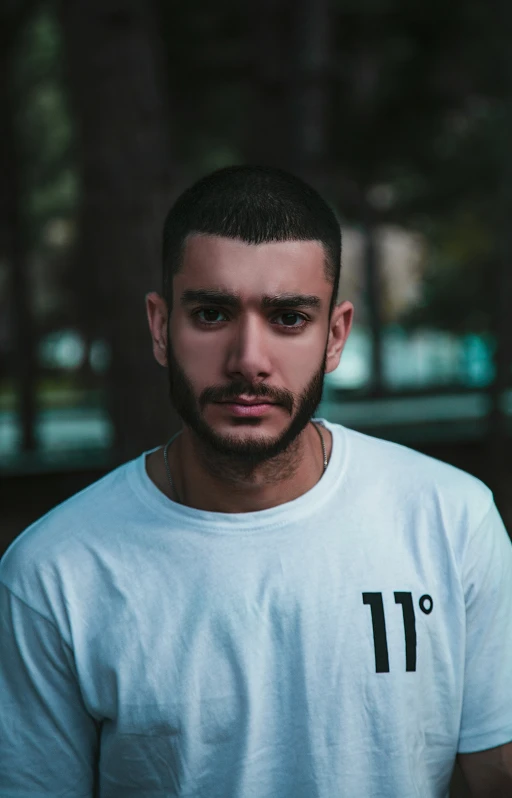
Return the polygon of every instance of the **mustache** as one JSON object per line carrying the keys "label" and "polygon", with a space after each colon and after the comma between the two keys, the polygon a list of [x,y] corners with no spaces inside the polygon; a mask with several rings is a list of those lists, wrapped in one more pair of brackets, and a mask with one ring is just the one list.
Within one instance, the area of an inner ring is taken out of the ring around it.
{"label": "mustache", "polygon": [[256,398],[266,399],[277,404],[281,404],[291,411],[294,403],[293,398],[289,393],[276,391],[264,385],[251,386],[243,382],[234,382],[230,386],[222,387],[211,386],[207,388],[202,392],[200,402],[201,406],[211,402],[226,402],[240,395],[247,395]]}

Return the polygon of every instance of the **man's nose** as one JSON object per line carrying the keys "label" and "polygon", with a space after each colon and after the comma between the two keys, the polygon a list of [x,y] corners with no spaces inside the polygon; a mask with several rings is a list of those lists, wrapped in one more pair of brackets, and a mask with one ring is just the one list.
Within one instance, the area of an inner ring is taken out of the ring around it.
{"label": "man's nose", "polygon": [[231,376],[238,374],[251,381],[269,377],[271,373],[271,352],[272,346],[270,332],[268,328],[268,322],[257,317],[249,316],[239,319],[233,327],[233,333],[227,355],[227,370]]}

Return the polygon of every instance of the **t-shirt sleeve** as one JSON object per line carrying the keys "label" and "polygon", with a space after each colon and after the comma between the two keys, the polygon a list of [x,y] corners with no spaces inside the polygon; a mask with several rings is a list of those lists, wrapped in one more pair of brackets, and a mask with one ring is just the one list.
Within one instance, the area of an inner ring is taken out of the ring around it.
{"label": "t-shirt sleeve", "polygon": [[483,520],[468,540],[463,563],[463,579],[466,609],[466,642],[463,702],[458,751],[462,753],[471,753],[502,745],[512,741],[512,543],[493,501]]}
{"label": "t-shirt sleeve", "polygon": [[93,798],[95,763],[97,744],[97,724],[85,708],[79,688],[72,650],[63,640],[54,624],[14,595],[4,584],[0,583],[0,795],[4,798],[55,798],[66,796],[77,798]]}

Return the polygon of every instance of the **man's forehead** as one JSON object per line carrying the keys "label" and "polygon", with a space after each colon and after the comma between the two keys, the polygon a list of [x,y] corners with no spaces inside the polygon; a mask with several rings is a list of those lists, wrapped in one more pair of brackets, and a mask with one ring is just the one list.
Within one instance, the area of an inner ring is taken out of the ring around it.
{"label": "man's forehead", "polygon": [[317,293],[322,290],[321,285],[326,279],[326,254],[321,243],[314,241],[291,241],[250,244],[240,240],[210,236],[196,235],[189,240],[183,255],[181,267],[175,276],[180,287],[199,287],[224,288],[240,293],[247,291],[251,293],[268,294],[290,291],[294,293]]}
{"label": "man's forehead", "polygon": [[331,285],[326,276],[324,249],[319,242],[305,241],[268,242],[260,244],[249,244],[240,240],[197,234],[189,240],[181,268],[175,275],[175,287],[182,306],[201,301],[211,301],[239,307],[243,304],[256,304],[271,308],[278,305],[278,297],[282,297],[281,305],[287,294],[290,298],[290,304],[299,307],[298,296],[304,297],[302,307],[320,307],[331,290]]}
{"label": "man's forehead", "polygon": [[270,258],[285,260],[291,259],[322,260],[325,256],[325,251],[322,242],[315,240],[299,240],[295,239],[280,241],[265,241],[257,243],[248,242],[242,239],[194,232],[189,234],[185,240],[183,254],[185,260],[195,260],[203,255],[213,256],[220,260],[234,256]]}

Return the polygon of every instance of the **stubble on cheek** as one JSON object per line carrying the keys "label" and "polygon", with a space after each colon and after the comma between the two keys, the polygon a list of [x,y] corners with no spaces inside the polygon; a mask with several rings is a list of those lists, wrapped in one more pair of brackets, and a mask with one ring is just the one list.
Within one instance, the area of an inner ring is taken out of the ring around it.
{"label": "stubble on cheek", "polygon": [[[196,348],[190,358],[193,365],[193,374],[187,374],[178,360],[171,345],[168,346],[168,371],[171,401],[182,420],[194,431],[205,447],[222,456],[240,457],[240,467],[245,457],[247,466],[251,463],[251,450],[256,442],[250,443],[250,434],[246,446],[242,444],[237,431],[231,441],[229,435],[219,434],[212,423],[205,416],[205,411],[213,401],[230,397],[239,393],[251,392],[243,378],[231,380],[217,378],[222,368],[216,369],[220,356],[209,346],[198,353]],[[306,384],[298,389],[300,393],[294,393],[290,390],[282,391],[280,395],[265,394],[280,404],[288,417],[287,429],[281,432],[280,441],[274,441],[275,447],[263,445],[258,453],[256,444],[253,463],[265,457],[294,448],[294,442],[309,422],[321,398],[325,366],[325,351],[323,361]],[[189,341],[185,351],[191,351]],[[282,469],[286,455],[282,460]],[[247,449],[244,456],[242,449]],[[298,371],[305,372],[297,366]]]}

